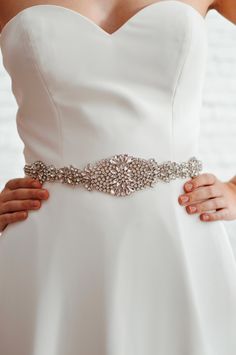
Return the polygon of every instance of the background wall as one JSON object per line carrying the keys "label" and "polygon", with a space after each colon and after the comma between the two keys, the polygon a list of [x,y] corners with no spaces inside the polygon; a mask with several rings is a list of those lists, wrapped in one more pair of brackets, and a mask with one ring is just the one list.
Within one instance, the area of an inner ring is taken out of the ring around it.
{"label": "background wall", "polygon": [[[203,102],[201,117],[201,134],[200,138],[201,148],[201,154],[207,163],[209,168],[209,172],[215,173],[220,179],[227,180],[236,174],[236,26],[217,13],[215,10],[211,10],[206,17],[207,33],[209,46],[208,53],[208,66],[204,89]],[[22,170],[24,163],[22,151],[23,145],[18,135],[16,128],[15,116],[16,112],[16,103],[11,91],[11,83],[8,75],[2,65],[2,59],[0,54],[0,155],[0,190],[9,179],[23,176]],[[226,221],[224,222],[229,233],[234,250],[236,251],[236,221]]]}

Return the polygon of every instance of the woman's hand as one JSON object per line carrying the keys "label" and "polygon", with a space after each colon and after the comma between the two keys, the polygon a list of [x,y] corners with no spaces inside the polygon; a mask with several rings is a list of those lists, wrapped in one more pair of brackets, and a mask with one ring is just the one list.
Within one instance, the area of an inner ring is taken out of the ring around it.
{"label": "woman's hand", "polygon": [[[205,221],[228,220],[236,220],[236,184],[230,181],[226,182],[220,181],[214,174],[208,173],[204,173],[195,177],[188,181],[184,184],[184,188],[185,194],[179,196],[178,199],[179,204],[186,207],[186,211],[190,214],[199,213],[200,220]],[[187,197],[188,201],[183,201],[180,197]],[[189,184],[192,184],[193,188],[189,188]]]}
{"label": "woman's hand", "polygon": [[23,178],[18,178],[9,180],[5,185],[3,189],[0,193],[0,233],[4,230],[8,224],[24,220],[28,217],[28,210],[38,210],[41,206],[41,200],[46,199],[50,196],[47,189],[42,189],[42,186],[38,180],[33,179],[29,177],[25,177]]}

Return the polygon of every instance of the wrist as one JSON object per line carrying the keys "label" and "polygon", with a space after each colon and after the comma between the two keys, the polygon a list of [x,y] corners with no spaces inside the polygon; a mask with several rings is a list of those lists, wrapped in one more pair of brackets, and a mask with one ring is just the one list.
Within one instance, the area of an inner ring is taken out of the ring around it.
{"label": "wrist", "polygon": [[235,176],[231,178],[228,182],[232,184],[233,183],[236,187],[236,174]]}
{"label": "wrist", "polygon": [[231,191],[234,191],[236,195],[236,176],[234,177],[229,180],[225,182],[228,186],[229,187],[233,190]]}

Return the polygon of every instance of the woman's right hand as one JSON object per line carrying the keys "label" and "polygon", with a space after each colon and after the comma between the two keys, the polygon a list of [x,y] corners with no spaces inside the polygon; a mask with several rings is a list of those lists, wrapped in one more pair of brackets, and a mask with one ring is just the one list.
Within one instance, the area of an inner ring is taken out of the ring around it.
{"label": "woman's right hand", "polygon": [[0,193],[0,233],[5,229],[8,224],[24,220],[28,217],[28,210],[36,210],[40,208],[42,200],[46,200],[49,196],[48,190],[42,188],[42,184],[37,180],[30,177],[26,177],[22,178],[18,178],[9,180],[5,185],[3,189]]}

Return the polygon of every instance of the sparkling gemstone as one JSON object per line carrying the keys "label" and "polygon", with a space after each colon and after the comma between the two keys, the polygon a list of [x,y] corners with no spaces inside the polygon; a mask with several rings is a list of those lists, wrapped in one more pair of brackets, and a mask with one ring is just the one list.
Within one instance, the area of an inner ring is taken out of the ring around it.
{"label": "sparkling gemstone", "polygon": [[46,181],[59,181],[71,185],[82,185],[89,191],[95,190],[105,192],[117,196],[126,196],[136,191],[141,190],[147,187],[153,187],[159,180],[163,182],[169,182],[177,178],[193,177],[198,175],[202,169],[202,162],[195,157],[191,157],[187,162],[176,163],[178,162],[165,161],[160,164],[157,163],[154,158],[146,159],[131,156],[127,154],[114,155],[110,158],[102,159],[98,161],[93,165],[89,162],[85,168],[81,170],[71,165],[69,167],[57,168],[53,165],[47,165],[41,161],[36,161],[31,164],[26,164],[24,167],[25,174],[37,179],[42,183]]}

